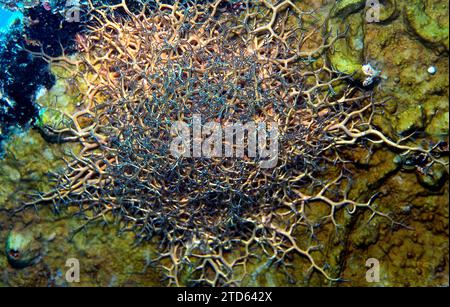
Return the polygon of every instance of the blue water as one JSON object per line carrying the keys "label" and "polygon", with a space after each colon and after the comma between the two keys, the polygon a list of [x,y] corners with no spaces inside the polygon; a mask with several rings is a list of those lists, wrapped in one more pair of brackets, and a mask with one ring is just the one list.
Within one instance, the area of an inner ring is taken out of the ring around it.
{"label": "blue water", "polygon": [[2,8],[0,8],[0,32],[1,32],[5,31],[8,27],[15,19],[20,18],[21,18],[21,13],[17,12],[11,12],[6,10]]}

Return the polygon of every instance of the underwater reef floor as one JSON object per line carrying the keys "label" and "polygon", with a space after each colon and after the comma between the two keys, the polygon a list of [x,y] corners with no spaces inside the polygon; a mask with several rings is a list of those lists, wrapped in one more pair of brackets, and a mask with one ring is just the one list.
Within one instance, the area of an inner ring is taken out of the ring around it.
{"label": "underwater reef floor", "polygon": [[[429,175],[407,161],[398,161],[395,153],[387,149],[376,150],[368,162],[361,153],[360,162],[352,168],[353,186],[349,193],[352,199],[364,199],[375,191],[383,192],[376,203],[380,211],[388,213],[407,227],[394,226],[379,216],[369,221],[371,212],[363,210],[337,231],[331,224],[323,228],[316,234],[326,245],[320,256],[345,282],[331,282],[319,274],[305,274],[310,263],[295,255],[288,273],[283,274],[256,261],[251,268],[252,274],[241,283],[246,286],[449,286],[449,184],[447,170],[437,167]],[[73,144],[65,143],[61,145],[48,143],[35,128],[12,135],[5,143],[5,155],[0,162],[0,246],[5,246],[0,253],[0,286],[164,286],[163,274],[152,262],[158,242],[134,246],[134,233],[119,233],[116,224],[97,222],[82,228],[86,221],[76,216],[77,210],[69,208],[55,215],[51,207],[27,208],[14,215],[10,213],[19,208],[27,192],[48,190],[51,186],[46,173],[65,165],[59,158],[70,150],[78,150]],[[350,25],[350,36],[336,47],[336,53],[330,57],[333,65],[354,73],[368,61],[382,71],[383,78],[374,90],[376,101],[385,101],[382,113],[373,119],[386,135],[398,135],[416,130],[422,131],[429,142],[448,142],[449,109],[448,54],[448,4],[441,1],[387,1],[382,23],[365,23],[363,9],[357,9],[363,1],[342,1],[350,4],[331,23],[341,28],[343,20]],[[77,102],[77,94],[71,95],[70,86],[57,76],[63,73],[54,68],[56,83],[38,102],[43,106],[58,104],[58,108],[70,111]],[[65,279],[67,257],[80,259],[81,278],[79,283],[68,283]],[[367,282],[365,264],[368,258],[377,258],[381,267],[380,282]],[[23,253],[24,267],[13,267],[8,259],[12,245]],[[320,8],[316,1],[306,1],[301,5],[312,8]],[[427,70],[435,66],[436,72],[432,74]],[[326,5],[320,10],[327,11]]]}

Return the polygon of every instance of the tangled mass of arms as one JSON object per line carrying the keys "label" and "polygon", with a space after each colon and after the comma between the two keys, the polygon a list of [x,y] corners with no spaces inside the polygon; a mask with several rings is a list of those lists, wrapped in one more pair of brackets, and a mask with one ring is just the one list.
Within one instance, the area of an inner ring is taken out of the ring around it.
{"label": "tangled mass of arms", "polygon": [[[318,223],[308,216],[308,208],[321,204],[329,209],[319,220],[338,226],[336,214],[342,210],[350,215],[364,209],[394,225],[396,220],[374,206],[375,194],[362,203],[348,198],[351,175],[346,166],[352,162],[341,157],[343,152],[360,148],[371,154],[373,148],[383,146],[405,155],[421,156],[428,166],[439,162],[447,166],[444,156],[448,150],[439,144],[425,147],[409,138],[390,139],[372,124],[372,120],[379,107],[371,92],[353,84],[351,77],[332,70],[324,55],[347,33],[334,33],[318,22],[313,11],[304,11],[291,1],[249,0],[230,6],[227,1],[216,0],[211,2],[166,4],[157,1],[140,5],[138,10],[129,8],[125,2],[110,6],[97,6],[90,2],[88,30],[77,36],[79,52],[76,56],[50,57],[42,52],[33,54],[44,57],[50,64],[68,69],[69,81],[79,87],[82,96],[75,114],[64,114],[68,124],[64,127],[45,127],[45,133],[59,142],[80,142],[81,150],[68,159],[64,172],[55,174],[55,188],[47,193],[38,193],[26,206],[53,204],[56,209],[76,205],[88,222],[116,217],[123,231],[134,231],[138,243],[157,238],[158,254],[154,260],[163,269],[169,285],[238,285],[251,272],[249,268],[255,259],[265,259],[268,265],[288,267],[294,253],[308,261],[310,270],[331,281],[340,281],[324,263],[320,263],[313,255],[322,246],[314,237]],[[258,159],[223,157],[176,157],[170,153],[171,125],[177,121],[190,122],[197,113],[206,122],[214,121],[221,124],[240,122],[276,122],[279,130],[277,165],[272,168],[261,168]],[[190,277],[188,283],[182,276],[188,273]]]}

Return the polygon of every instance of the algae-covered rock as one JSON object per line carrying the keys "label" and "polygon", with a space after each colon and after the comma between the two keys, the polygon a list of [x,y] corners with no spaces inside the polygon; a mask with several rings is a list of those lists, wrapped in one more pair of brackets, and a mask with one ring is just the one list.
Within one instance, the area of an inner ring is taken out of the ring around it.
{"label": "algae-covered rock", "polygon": [[71,126],[72,122],[68,114],[72,114],[75,110],[80,95],[70,83],[68,77],[69,71],[56,67],[52,67],[52,72],[57,76],[55,85],[49,91],[42,89],[36,98],[36,103],[40,108],[40,112],[33,129],[18,129],[2,144],[5,154],[0,157],[0,207],[9,209],[21,207],[27,195],[34,191],[46,192],[52,187],[49,178],[49,173],[55,172],[65,166],[63,159],[69,151],[76,152],[80,149],[77,143],[54,144],[66,140],[74,140],[72,133],[68,131],[63,133],[58,132]]}
{"label": "algae-covered rock", "polygon": [[23,268],[35,264],[39,259],[41,255],[41,246],[38,240],[35,239],[33,234],[31,231],[23,230],[12,230],[9,234],[6,241],[5,251],[9,262],[14,268]]}
{"label": "algae-covered rock", "polygon": [[59,143],[71,141],[77,141],[70,129],[73,125],[73,121],[69,115],[74,113],[78,103],[81,89],[76,87],[82,87],[79,81],[68,82],[70,72],[58,67],[53,67],[52,71],[57,77],[55,85],[48,91],[43,91],[36,100],[36,103],[39,107],[39,114],[34,126],[40,133],[45,140],[50,143]]}
{"label": "algae-covered rock", "polygon": [[358,11],[364,8],[366,0],[341,0],[336,3],[336,5],[333,10],[332,16],[335,17],[339,17],[344,18],[348,16],[350,14]]}
{"label": "algae-covered rock", "polygon": [[69,127],[71,123],[71,121],[69,117],[61,111],[57,109],[48,108],[42,107],[44,108],[41,108],[39,113],[39,117],[36,123],[37,126],[42,127],[49,126],[47,127],[52,127],[54,129],[61,129]]}
{"label": "algae-covered rock", "polygon": [[353,245],[358,248],[366,248],[371,245],[376,243],[378,239],[379,235],[379,230],[377,226],[378,225],[372,225],[374,224],[370,223],[359,229],[359,231],[355,233],[353,240]]}
{"label": "algae-covered rock", "polygon": [[45,140],[50,143],[61,143],[70,141],[74,141],[77,139],[73,134],[70,129],[72,125],[72,121],[70,117],[63,112],[57,109],[47,108],[41,108],[38,119],[36,122],[35,126]]}
{"label": "algae-covered rock", "polygon": [[[411,29],[419,38],[425,42],[448,52],[449,48],[449,38],[448,15],[448,7],[437,10],[429,9],[430,13],[427,12],[425,2],[420,0],[415,0],[405,6],[405,15]],[[446,23],[437,19],[439,14],[446,16]],[[442,3],[441,6],[446,5]]]}
{"label": "algae-covered rock", "polygon": [[50,172],[54,172],[66,165],[62,159],[69,150],[76,152],[77,148],[74,144],[70,143],[59,145],[48,144],[37,131],[33,130],[21,131],[12,136],[4,145],[5,154],[0,160],[0,207],[7,208],[17,208],[21,206],[27,193],[31,193],[31,191],[48,191],[51,186],[48,175]]}
{"label": "algae-covered rock", "polygon": [[439,164],[434,164],[433,166],[421,172],[417,172],[417,177],[419,182],[425,187],[432,190],[437,190],[441,188],[444,183],[447,176],[448,175],[446,169],[443,165]]}
{"label": "algae-covered rock", "polygon": [[0,172],[4,177],[8,179],[8,181],[12,183],[16,183],[20,181],[21,177],[21,176],[20,172],[16,169],[8,165],[1,165],[0,163]]}
{"label": "algae-covered rock", "polygon": [[344,38],[337,40],[328,54],[328,59],[334,69],[345,74],[353,75],[352,76],[362,82],[366,77],[361,68],[362,68],[364,60],[364,32],[363,28],[364,18],[363,14],[353,14],[343,18],[344,14],[340,14],[336,17],[332,18],[328,21],[328,29],[334,36],[337,32],[342,33],[347,31]]}
{"label": "algae-covered rock", "polygon": [[393,20],[398,17],[399,13],[399,12],[396,0],[385,0],[387,1],[380,2],[380,9],[379,13],[380,13],[378,22],[383,23],[391,22]]}
{"label": "algae-covered rock", "polygon": [[427,126],[425,131],[430,135],[435,138],[439,140],[444,140],[448,138],[449,132],[449,112],[447,111],[438,111],[433,117],[429,125]]}

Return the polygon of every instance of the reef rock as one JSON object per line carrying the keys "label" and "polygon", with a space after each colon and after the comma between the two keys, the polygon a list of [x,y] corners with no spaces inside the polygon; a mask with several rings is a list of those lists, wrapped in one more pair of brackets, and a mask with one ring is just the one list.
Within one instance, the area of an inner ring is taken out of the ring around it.
{"label": "reef rock", "polygon": [[7,238],[5,249],[6,255],[9,262],[14,268],[23,268],[34,264],[38,262],[40,258],[41,254],[41,246],[38,240],[36,240],[32,232],[25,230],[11,230]]}

